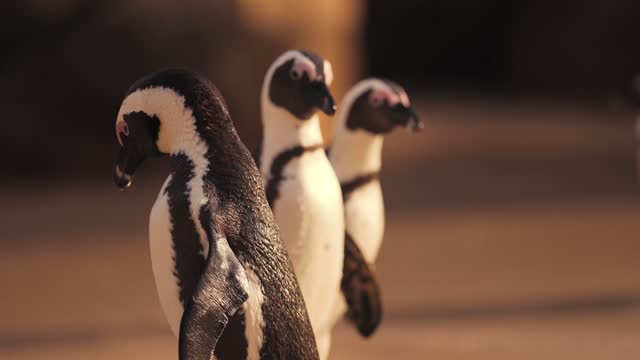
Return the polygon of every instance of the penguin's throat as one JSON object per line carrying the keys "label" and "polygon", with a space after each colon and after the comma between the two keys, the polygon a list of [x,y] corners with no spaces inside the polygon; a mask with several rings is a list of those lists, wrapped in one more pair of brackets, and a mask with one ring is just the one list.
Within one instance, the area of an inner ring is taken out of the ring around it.
{"label": "penguin's throat", "polygon": [[267,157],[270,152],[274,155],[283,150],[297,146],[305,147],[316,146],[323,143],[323,139],[320,127],[320,119],[318,114],[312,115],[309,119],[303,120],[298,119],[284,109],[272,105],[263,108],[263,149]]}
{"label": "penguin's throat", "polygon": [[381,168],[381,158],[384,138],[380,135],[371,134],[362,130],[353,131],[345,129],[338,129],[329,151],[329,159],[340,181],[346,181],[362,174],[379,172]]}
{"label": "penguin's throat", "polygon": [[[173,174],[178,174],[189,180],[194,179],[200,181],[205,178],[210,163],[208,159],[209,147],[205,141],[196,132],[189,136],[183,137],[180,141],[175,143],[170,154],[171,158],[171,166]],[[181,161],[176,161],[178,159]]]}

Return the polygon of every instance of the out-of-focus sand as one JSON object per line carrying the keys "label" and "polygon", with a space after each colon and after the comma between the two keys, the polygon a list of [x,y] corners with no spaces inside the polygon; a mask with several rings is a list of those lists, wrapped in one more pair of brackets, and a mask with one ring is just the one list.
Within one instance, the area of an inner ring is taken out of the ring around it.
{"label": "out-of-focus sand", "polygon": [[[349,325],[342,324],[335,330],[333,359],[432,359],[640,359],[640,240],[640,205],[634,172],[633,120],[625,114],[565,107],[507,106],[486,103],[426,101],[422,109],[428,126],[424,133],[411,137],[400,131],[386,141],[383,181],[388,209],[387,235],[377,267],[384,294],[386,314],[381,329],[369,340],[361,340]],[[129,192],[118,192],[112,184],[109,164],[105,164],[104,179],[58,181],[47,184],[23,184],[2,189],[0,260],[0,359],[176,359],[176,347],[157,302],[149,261],[146,217],[163,180],[157,173],[164,171],[157,164],[144,166]]]}

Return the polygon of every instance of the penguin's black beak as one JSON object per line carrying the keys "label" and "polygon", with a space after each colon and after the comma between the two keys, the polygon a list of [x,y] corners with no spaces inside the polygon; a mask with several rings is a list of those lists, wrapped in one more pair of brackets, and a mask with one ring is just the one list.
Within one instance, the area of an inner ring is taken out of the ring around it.
{"label": "penguin's black beak", "polygon": [[333,97],[325,82],[316,81],[311,84],[313,91],[313,97],[314,105],[324,113],[328,115],[334,115],[336,111],[336,105]]}
{"label": "penguin's black beak", "polygon": [[125,146],[120,148],[119,152],[118,152],[114,168],[113,178],[116,185],[122,190],[126,189],[131,185],[132,179],[136,169],[145,158],[145,154],[142,152],[128,146]]}
{"label": "penguin's black beak", "polygon": [[405,127],[409,132],[414,133],[421,131],[424,127],[424,122],[419,118],[417,114],[413,109],[413,108],[408,107],[410,108],[406,108],[407,115],[407,119],[405,125]]}

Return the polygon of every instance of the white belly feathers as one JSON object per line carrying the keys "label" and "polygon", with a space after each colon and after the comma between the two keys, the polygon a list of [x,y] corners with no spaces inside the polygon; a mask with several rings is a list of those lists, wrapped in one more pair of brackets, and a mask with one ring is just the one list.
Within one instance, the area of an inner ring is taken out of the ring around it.
{"label": "white belly feathers", "polygon": [[345,217],[346,229],[362,252],[366,260],[370,264],[374,264],[380,249],[382,243],[384,230],[384,209],[382,192],[379,181],[373,181],[357,189],[350,194],[345,204]]}
{"label": "white belly feathers", "polygon": [[292,160],[284,169],[284,179],[279,185],[279,195],[274,202],[274,213],[281,230],[281,236],[286,246],[302,291],[314,332],[320,348],[321,358],[324,358],[323,349],[328,340],[318,338],[328,337],[332,325],[330,319],[333,305],[338,295],[342,273],[344,249],[344,213],[340,186],[331,166],[323,151],[319,149]]}
{"label": "white belly feathers", "polygon": [[151,262],[157,290],[161,306],[173,333],[177,336],[179,333],[179,326],[183,311],[183,307],[179,298],[179,288],[177,279],[174,273],[175,265],[175,254],[171,232],[172,227],[168,199],[164,191],[172,176],[169,176],[161,189],[157,199],[150,213],[149,232]]}

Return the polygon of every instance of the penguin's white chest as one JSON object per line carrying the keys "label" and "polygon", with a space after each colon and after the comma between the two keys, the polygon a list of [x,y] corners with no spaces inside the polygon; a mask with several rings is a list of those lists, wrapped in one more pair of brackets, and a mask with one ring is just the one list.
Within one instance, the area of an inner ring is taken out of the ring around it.
{"label": "penguin's white chest", "polygon": [[[180,292],[179,283],[176,271],[176,246],[173,242],[181,239],[172,239],[172,222],[169,202],[164,190],[172,177],[168,177],[151,211],[150,217],[149,230],[151,263],[160,303],[166,318],[174,335],[178,336],[182,316],[184,308],[180,300]],[[264,292],[260,280],[247,264],[243,264],[249,281],[249,297],[242,307],[245,317],[245,337],[247,341],[248,359],[259,359],[259,353],[263,343],[263,330],[265,325],[262,310],[264,299]],[[200,203],[198,199],[191,200]]]}
{"label": "penguin's white chest", "polygon": [[345,223],[347,231],[354,241],[359,247],[368,263],[373,264],[377,258],[383,238],[384,228],[384,209],[382,192],[378,180],[367,184],[357,189],[350,194],[345,204]]}
{"label": "penguin's white chest", "polygon": [[343,263],[344,241],[344,210],[339,182],[330,164],[323,151],[319,150],[302,156],[291,161],[284,169],[284,178],[279,187],[279,194],[274,203],[274,213],[280,227],[282,239],[285,243],[301,288],[313,328],[316,335],[330,331],[329,319],[332,306],[339,290]]}
{"label": "penguin's white chest", "polygon": [[149,231],[151,263],[157,291],[162,309],[173,333],[177,335],[179,332],[179,326],[183,311],[183,307],[179,298],[179,287],[175,272],[175,256],[176,256],[171,233],[172,228],[168,198],[165,193],[165,189],[171,177],[169,177],[162,188],[160,193],[150,213]]}

